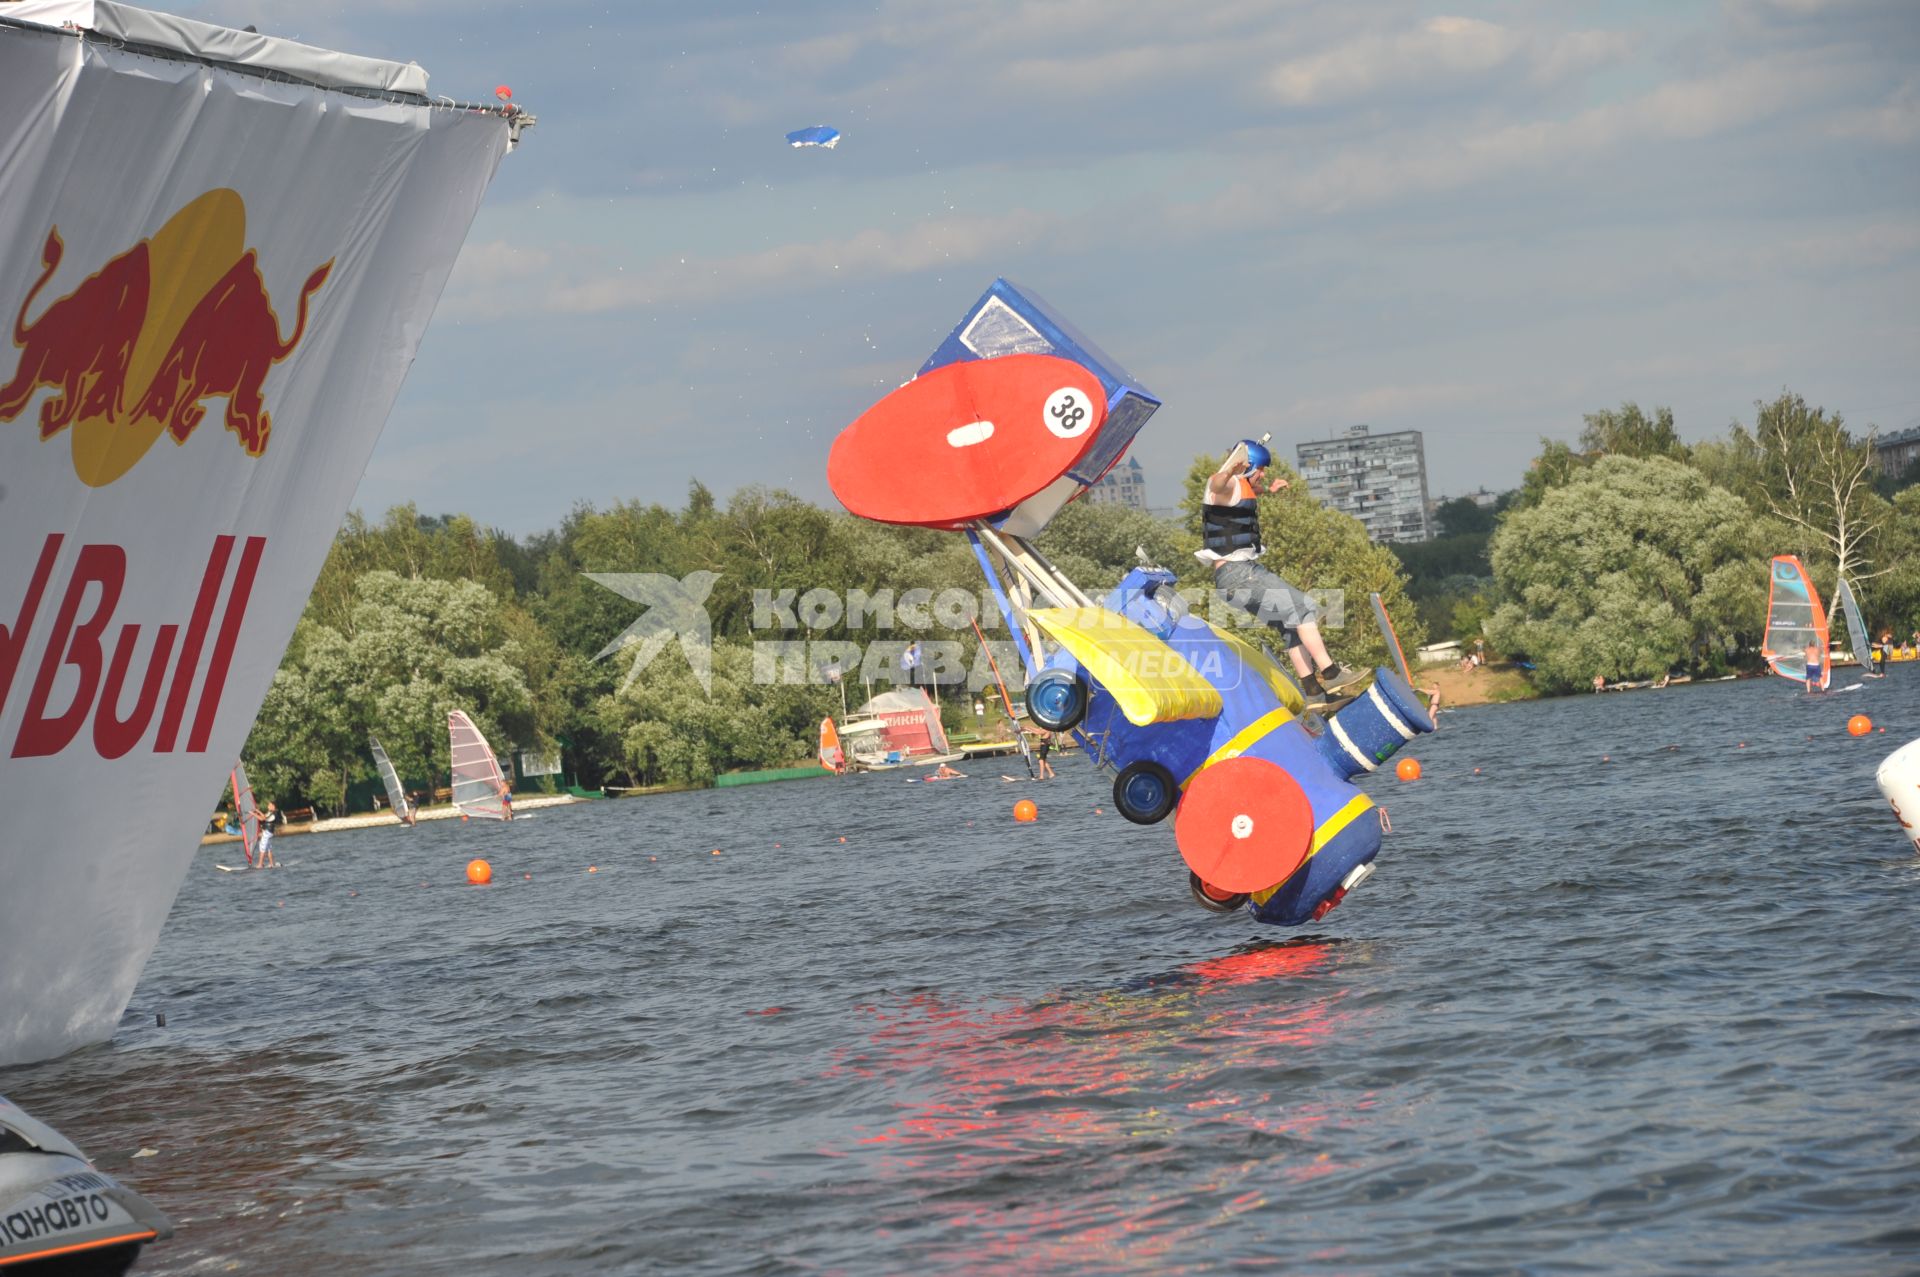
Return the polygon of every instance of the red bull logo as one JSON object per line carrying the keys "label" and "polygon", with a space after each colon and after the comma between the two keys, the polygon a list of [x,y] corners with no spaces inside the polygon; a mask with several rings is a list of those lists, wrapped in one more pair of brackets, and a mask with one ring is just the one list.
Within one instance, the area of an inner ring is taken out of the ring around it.
{"label": "red bull logo", "polygon": [[[128,620],[120,601],[129,583],[128,554],[119,544],[80,545],[62,584],[55,578],[64,536],[52,533],[43,541],[28,588],[11,615],[0,613],[0,711],[22,690],[26,697],[22,719],[10,751],[13,759],[58,755],[84,736],[101,758],[116,759],[132,751],[152,733],[152,752],[206,752],[266,542],[265,537],[215,537],[190,614],[156,622],[151,616]],[[35,629],[35,620],[50,606],[53,624]],[[30,638],[37,633],[43,640],[31,651]],[[144,670],[136,658],[145,650]]]}
{"label": "red bull logo", "polygon": [[69,432],[76,474],[91,487],[108,485],[129,471],[164,433],[182,445],[206,416],[205,399],[225,399],[225,426],[250,458],[265,453],[274,425],[262,391],[268,372],[292,353],[304,336],[311,298],[325,283],[334,263],[330,260],[310,272],[300,290],[293,332],[285,340],[254,250],[245,246],[245,206],[237,191],[217,187],[180,209],[156,234],[113,258],[29,322],[28,316],[62,264],[66,249],[57,227],[49,231],[41,256],[43,270],[15,315],[11,337],[22,354],[11,378],[0,390],[0,423],[16,420],[44,388],[53,391],[41,401],[37,422],[42,440]]}

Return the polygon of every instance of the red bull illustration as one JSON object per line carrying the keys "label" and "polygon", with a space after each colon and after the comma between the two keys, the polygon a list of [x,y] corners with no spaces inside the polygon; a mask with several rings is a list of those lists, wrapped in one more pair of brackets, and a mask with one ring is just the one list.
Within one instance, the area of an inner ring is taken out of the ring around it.
{"label": "red bull illustration", "polygon": [[41,390],[53,390],[41,403],[37,424],[43,441],[71,429],[75,472],[88,486],[103,486],[125,475],[164,433],[184,445],[206,415],[205,399],[225,399],[224,423],[248,456],[260,457],[268,446],[274,423],[263,392],[268,372],[291,355],[305,336],[311,300],[332,273],[332,259],[311,270],[300,287],[293,331],[285,340],[254,249],[245,247],[245,203],[236,191],[218,187],[189,202],[150,238],[119,254],[29,320],[41,294],[59,273],[67,253],[58,226],[49,230],[41,254],[42,270],[15,314],[11,339],[22,354],[10,379],[0,390],[0,423],[18,419]]}

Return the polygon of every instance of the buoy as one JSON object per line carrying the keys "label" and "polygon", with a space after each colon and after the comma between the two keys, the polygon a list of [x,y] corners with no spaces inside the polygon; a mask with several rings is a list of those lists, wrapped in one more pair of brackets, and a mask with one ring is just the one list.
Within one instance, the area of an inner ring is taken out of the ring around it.
{"label": "buoy", "polygon": [[1396,765],[1396,775],[1400,780],[1409,782],[1419,779],[1422,774],[1422,767],[1418,759],[1407,757],[1401,759]]}
{"label": "buoy", "polygon": [[1477,775],[1481,774],[1481,768],[1476,767],[1473,771],[1473,774]]}
{"label": "buoy", "polygon": [[484,859],[477,858],[469,862],[466,868],[466,875],[469,882],[476,885],[484,885],[490,883],[492,876],[491,865]]}
{"label": "buoy", "polygon": [[523,880],[530,881],[531,879],[531,873],[523,873]]}
{"label": "buoy", "polygon": [[1866,714],[1855,714],[1848,719],[1847,728],[1849,734],[1858,737],[1872,733],[1873,727],[1871,719]]}
{"label": "buoy", "polygon": [[1013,806],[1013,816],[1015,820],[1022,823],[1035,821],[1037,817],[1037,806],[1031,799],[1022,799]]}

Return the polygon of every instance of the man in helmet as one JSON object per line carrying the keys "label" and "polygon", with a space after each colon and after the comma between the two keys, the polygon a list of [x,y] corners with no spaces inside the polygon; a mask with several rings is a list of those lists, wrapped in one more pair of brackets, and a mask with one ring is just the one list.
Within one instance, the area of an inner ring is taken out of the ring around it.
{"label": "man in helmet", "polygon": [[1309,595],[1259,564],[1262,555],[1257,500],[1263,481],[1269,494],[1290,486],[1285,478],[1266,479],[1266,469],[1272,458],[1262,442],[1242,440],[1230,451],[1224,465],[1208,479],[1202,510],[1203,547],[1196,555],[1213,566],[1215,586],[1235,608],[1282,632],[1288,657],[1300,679],[1310,705],[1325,703],[1332,695],[1366,678],[1366,671],[1342,667],[1331,658],[1318,628],[1318,608]]}

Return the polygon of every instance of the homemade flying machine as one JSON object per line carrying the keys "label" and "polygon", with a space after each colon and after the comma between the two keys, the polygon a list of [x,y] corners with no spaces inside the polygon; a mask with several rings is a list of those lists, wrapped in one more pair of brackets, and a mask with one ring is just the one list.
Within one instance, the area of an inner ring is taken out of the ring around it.
{"label": "homemade flying machine", "polygon": [[1114,804],[1130,821],[1148,825],[1170,818],[1196,901],[1220,913],[1245,907],[1261,922],[1292,926],[1321,917],[1371,873],[1383,832],[1373,802],[1353,783],[1434,725],[1400,669],[1380,668],[1370,689],[1326,718],[1307,711],[1300,687],[1264,647],[1188,611],[1168,570],[1143,562],[1096,602],[1031,544],[1058,511],[1113,469],[1161,401],[1033,295],[997,279],[910,381],[872,407],[837,437],[827,463],[830,485],[851,513],[877,521],[952,530],[968,537],[1024,665],[1029,718],[1045,730],[1070,731],[1099,765],[1115,773]]}

